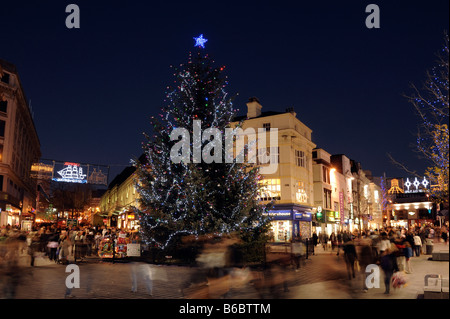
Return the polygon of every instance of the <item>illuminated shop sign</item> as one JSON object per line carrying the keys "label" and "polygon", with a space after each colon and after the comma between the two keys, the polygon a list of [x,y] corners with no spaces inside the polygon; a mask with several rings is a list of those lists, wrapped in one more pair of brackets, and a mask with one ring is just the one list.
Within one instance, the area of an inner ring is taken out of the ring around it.
{"label": "illuminated shop sign", "polygon": [[305,221],[310,221],[312,220],[312,216],[311,213],[305,212],[295,212],[294,210],[294,218],[298,220]]}
{"label": "illuminated shop sign", "polygon": [[272,210],[267,213],[264,214],[271,217],[291,217],[291,211],[289,210]]}

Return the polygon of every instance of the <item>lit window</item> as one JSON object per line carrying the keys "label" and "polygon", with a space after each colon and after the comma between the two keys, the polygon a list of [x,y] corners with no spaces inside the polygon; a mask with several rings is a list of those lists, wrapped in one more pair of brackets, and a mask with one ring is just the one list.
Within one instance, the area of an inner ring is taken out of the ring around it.
{"label": "lit window", "polygon": [[259,182],[260,186],[259,195],[260,196],[258,196],[260,200],[280,200],[281,198],[281,186],[280,179],[264,179],[260,181]]}
{"label": "lit window", "polygon": [[298,202],[307,203],[308,199],[307,193],[306,191],[305,184],[303,181],[299,181],[298,184],[298,188],[296,194],[296,199]]}

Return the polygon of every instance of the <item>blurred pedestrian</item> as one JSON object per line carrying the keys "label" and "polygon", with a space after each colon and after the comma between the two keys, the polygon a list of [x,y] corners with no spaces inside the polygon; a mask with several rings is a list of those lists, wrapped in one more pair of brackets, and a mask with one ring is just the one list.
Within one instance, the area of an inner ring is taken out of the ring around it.
{"label": "blurred pedestrian", "polygon": [[41,241],[40,243],[40,237],[39,233],[33,233],[35,234],[31,235],[31,238],[28,249],[28,253],[30,256],[30,266],[34,266],[36,254],[37,254],[38,251],[39,253]]}
{"label": "blurred pedestrian", "polygon": [[338,248],[338,243],[336,234],[334,233],[336,232],[332,232],[329,239],[331,243],[332,251],[333,253],[335,249],[337,246]]}
{"label": "blurred pedestrian", "polygon": [[343,246],[344,256],[347,268],[348,276],[349,280],[353,278],[355,278],[355,264],[357,260],[357,255],[355,246],[353,242],[354,241],[347,241]]}
{"label": "blurred pedestrian", "polygon": [[292,248],[291,249],[292,259],[295,266],[295,269],[297,272],[300,267],[302,262],[303,248],[304,250],[302,241],[300,237],[295,237],[291,245]]}
{"label": "blurred pedestrian", "polygon": [[410,259],[413,255],[412,247],[408,241],[405,241],[404,256],[405,254],[405,264],[406,264],[405,268],[405,272],[408,274],[412,273],[412,269]]}
{"label": "blurred pedestrian", "polygon": [[394,272],[399,271],[397,263],[397,259],[395,255],[396,248],[394,244],[393,245],[392,243],[391,248],[384,249],[383,254],[380,259],[380,265],[384,272],[384,276],[385,290],[384,294],[389,294],[390,292],[391,282]]}
{"label": "blurred pedestrian", "polygon": [[446,228],[444,226],[441,233],[441,238],[442,238],[445,244],[446,245],[447,245],[448,237],[448,232]]}
{"label": "blurred pedestrian", "polygon": [[340,250],[342,246],[343,237],[342,232],[339,232],[337,235],[337,256],[339,256],[340,252]]}
{"label": "blurred pedestrian", "polygon": [[419,257],[421,253],[422,247],[422,241],[419,235],[417,233],[413,236],[414,242],[414,251],[416,256]]}
{"label": "blurred pedestrian", "polygon": [[363,291],[366,292],[368,291],[368,288],[366,284],[366,272],[365,272],[368,265],[372,264],[375,262],[375,258],[373,254],[372,243],[372,241],[368,238],[363,238],[360,242],[360,251],[358,255],[358,260],[360,267],[360,271],[362,275],[363,273]]}
{"label": "blurred pedestrian", "polygon": [[59,245],[58,238],[58,234],[54,233],[49,238],[48,242],[47,247],[49,250],[49,258],[52,262],[53,261],[57,262],[57,258],[56,253]]}
{"label": "blurred pedestrian", "polygon": [[68,262],[69,257],[70,253],[70,248],[72,245],[72,244],[69,237],[66,235],[62,235],[59,245],[59,248],[58,261],[63,264],[67,264]]}
{"label": "blurred pedestrian", "polygon": [[153,276],[152,269],[150,264],[144,263],[132,262],[131,267],[131,279],[132,283],[131,290],[133,292],[137,292],[138,282],[143,283],[147,290],[148,295],[151,296],[153,295]]}
{"label": "blurred pedestrian", "polygon": [[324,252],[325,251],[327,250],[328,241],[328,237],[326,233],[325,233],[321,235],[321,241]]}
{"label": "blurred pedestrian", "polygon": [[381,235],[381,238],[378,244],[378,249],[380,257],[386,250],[387,249],[389,249],[391,244],[390,239],[389,241],[388,236],[384,231]]}

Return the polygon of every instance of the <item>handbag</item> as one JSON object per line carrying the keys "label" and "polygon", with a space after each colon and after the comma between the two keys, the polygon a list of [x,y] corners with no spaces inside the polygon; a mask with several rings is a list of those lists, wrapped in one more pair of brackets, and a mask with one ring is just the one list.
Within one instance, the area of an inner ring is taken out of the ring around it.
{"label": "handbag", "polygon": [[406,285],[407,284],[407,280],[406,279],[402,274],[401,272],[396,272],[392,277],[392,284],[394,288],[400,288]]}

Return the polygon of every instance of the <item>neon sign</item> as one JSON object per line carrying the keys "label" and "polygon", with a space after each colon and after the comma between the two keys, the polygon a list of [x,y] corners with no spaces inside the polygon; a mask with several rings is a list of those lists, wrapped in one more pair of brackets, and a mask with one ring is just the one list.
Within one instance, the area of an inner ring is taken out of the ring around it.
{"label": "neon sign", "polygon": [[[424,177],[422,181],[420,182],[416,176],[413,182],[411,182],[408,177],[405,182],[404,185],[407,189],[406,191],[405,189],[405,193],[409,193],[420,192],[427,188],[429,184],[428,180]],[[423,186],[423,188],[420,188],[420,186]],[[411,187],[414,186],[414,188]]]}
{"label": "neon sign", "polygon": [[83,184],[87,183],[86,174],[83,174],[83,168],[77,163],[73,163],[67,162],[65,163],[64,164],[65,168],[57,172],[61,177],[59,178],[53,178],[54,181],[60,182],[79,183]]}

